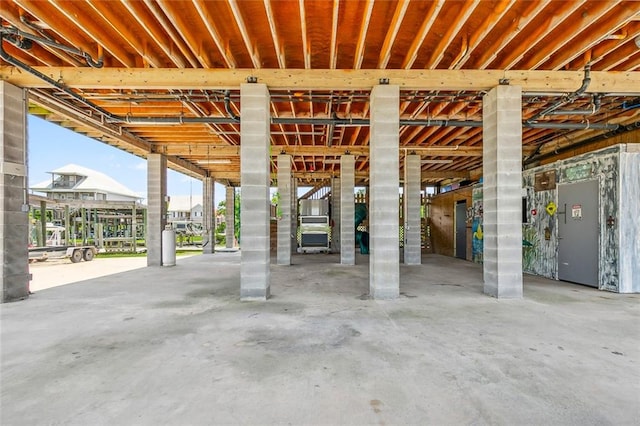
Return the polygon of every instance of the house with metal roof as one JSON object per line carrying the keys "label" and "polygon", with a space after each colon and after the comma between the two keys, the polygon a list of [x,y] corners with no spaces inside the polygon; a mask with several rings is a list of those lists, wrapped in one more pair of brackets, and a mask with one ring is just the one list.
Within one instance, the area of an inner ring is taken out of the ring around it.
{"label": "house with metal roof", "polygon": [[31,187],[31,191],[45,193],[47,198],[57,200],[84,200],[107,201],[128,201],[135,202],[140,201],[143,197],[128,188],[106,174],[84,167],[74,164],[69,164],[49,172],[51,175],[51,180],[42,182]]}

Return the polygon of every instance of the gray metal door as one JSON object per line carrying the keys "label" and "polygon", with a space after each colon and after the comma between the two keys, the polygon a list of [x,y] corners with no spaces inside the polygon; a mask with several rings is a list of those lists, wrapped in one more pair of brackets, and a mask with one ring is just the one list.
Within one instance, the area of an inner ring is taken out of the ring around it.
{"label": "gray metal door", "polygon": [[598,180],[570,184],[558,185],[558,207],[557,211],[558,219],[558,279],[598,287],[599,241],[599,225]]}
{"label": "gray metal door", "polygon": [[466,248],[467,244],[466,225],[466,201],[457,201],[455,212],[455,233],[456,241],[455,250],[457,258],[466,259]]}

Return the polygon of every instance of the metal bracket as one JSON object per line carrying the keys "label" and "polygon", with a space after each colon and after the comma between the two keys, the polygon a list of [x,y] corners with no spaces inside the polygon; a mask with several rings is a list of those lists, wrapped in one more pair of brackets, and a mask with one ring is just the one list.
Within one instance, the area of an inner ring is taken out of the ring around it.
{"label": "metal bracket", "polygon": [[502,78],[500,79],[499,80],[499,85],[508,85],[510,84],[510,80],[506,78]]}
{"label": "metal bracket", "polygon": [[382,85],[388,85],[389,83],[389,78],[380,78],[379,80],[379,84]]}
{"label": "metal bracket", "polygon": [[249,76],[246,78],[246,82],[249,83],[256,83],[258,82],[258,78],[255,76]]}

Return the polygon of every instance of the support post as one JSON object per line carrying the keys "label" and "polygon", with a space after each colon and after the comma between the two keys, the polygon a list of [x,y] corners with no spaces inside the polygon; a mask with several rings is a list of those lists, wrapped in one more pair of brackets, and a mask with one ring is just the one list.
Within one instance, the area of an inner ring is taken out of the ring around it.
{"label": "support post", "polygon": [[291,155],[278,155],[277,160],[277,179],[279,199],[277,215],[277,265],[291,265],[291,209],[292,205],[291,200],[291,186],[292,182],[291,177]]}
{"label": "support post", "polygon": [[421,220],[420,216],[421,198],[421,156],[410,154],[405,156],[404,169],[403,211],[404,225],[404,263],[407,265],[417,265],[421,264]]}
{"label": "support post", "polygon": [[521,298],[523,291],[522,260],[522,120],[522,96],[521,87],[503,85],[493,88],[483,99],[483,200],[484,256],[483,263],[484,293],[499,298]]}
{"label": "support post", "polygon": [[226,190],[225,205],[226,203],[225,212],[225,248],[234,248],[235,232],[235,192],[234,187],[230,186],[226,186]]}
{"label": "support post", "polygon": [[203,254],[213,254],[215,251],[215,209],[214,205],[215,201],[215,182],[214,178],[209,176],[203,179]]}
{"label": "support post", "polygon": [[332,205],[331,212],[331,221],[333,225],[332,229],[331,248],[332,253],[340,253],[340,245],[341,221],[340,217],[341,213],[341,179],[335,176],[331,181],[331,201]]}
{"label": "support post", "polygon": [[0,285],[2,291],[1,296],[1,303],[23,299],[29,296],[28,242],[29,228],[27,189],[27,96],[24,90],[0,80],[0,266],[2,270]]}
{"label": "support post", "polygon": [[[132,243],[132,252],[137,252],[137,217],[136,202],[133,202],[132,209],[131,208],[132,219],[131,226],[132,240],[131,245]],[[98,241],[101,248],[103,244],[101,228],[100,227],[100,232],[96,231],[98,233],[99,237]],[[96,225],[98,222],[96,219]]]}
{"label": "support post", "polygon": [[297,187],[297,183],[296,179],[292,176],[291,183],[291,254],[296,253],[298,245],[297,233],[298,229],[298,204]]}
{"label": "support post", "polygon": [[38,245],[43,246],[47,245],[46,244],[46,223],[47,225],[46,216],[46,201],[40,201],[40,237],[38,243]]}
{"label": "support post", "polygon": [[68,204],[64,206],[64,218],[65,234],[64,243],[65,245],[69,245],[70,237],[72,231],[71,230],[71,226],[70,208]]}
{"label": "support post", "polygon": [[355,159],[353,155],[342,155],[340,161],[341,161],[340,176],[340,226],[341,264],[346,265],[355,265],[355,200],[354,196],[355,176]]}
{"label": "support post", "polygon": [[399,158],[398,154],[399,144],[399,85],[380,85],[373,88],[371,94],[370,165],[370,207],[369,211],[370,225],[370,295],[375,299],[391,299],[399,296]]}
{"label": "support post", "polygon": [[270,295],[270,205],[269,194],[270,172],[270,96],[267,86],[263,84],[254,83],[250,84],[242,84],[240,90],[242,119],[240,124],[241,142],[241,278],[241,300],[266,300]]}
{"label": "support post", "polygon": [[147,172],[148,176],[147,187],[148,206],[147,211],[147,236],[146,240],[147,248],[147,266],[162,266],[162,232],[166,224],[167,208],[167,163],[166,156],[158,153],[149,153],[147,156],[148,165]]}

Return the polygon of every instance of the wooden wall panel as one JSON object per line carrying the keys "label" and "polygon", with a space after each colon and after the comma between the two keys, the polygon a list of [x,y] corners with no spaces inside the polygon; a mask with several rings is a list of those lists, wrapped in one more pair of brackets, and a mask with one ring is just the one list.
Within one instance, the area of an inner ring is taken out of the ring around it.
{"label": "wooden wall panel", "polygon": [[[472,204],[472,187],[466,187],[460,189],[437,195],[431,198],[430,217],[431,231],[433,252],[439,254],[450,256],[455,256],[455,206],[458,201],[465,200],[467,203],[467,209],[471,208]],[[471,221],[467,219],[467,260],[472,260],[472,238]]]}

